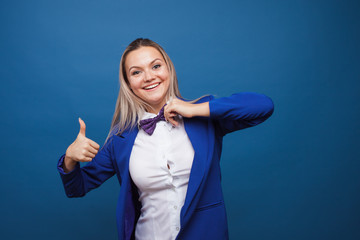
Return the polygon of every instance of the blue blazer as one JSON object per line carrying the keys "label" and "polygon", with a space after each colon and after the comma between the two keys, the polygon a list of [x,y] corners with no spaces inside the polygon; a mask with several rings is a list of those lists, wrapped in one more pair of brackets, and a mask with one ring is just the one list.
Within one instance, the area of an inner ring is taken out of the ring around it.
{"label": "blue blazer", "polygon": [[[191,171],[184,205],[181,210],[180,218],[181,228],[176,239],[190,240],[197,239],[217,240],[228,239],[228,230],[226,213],[221,185],[220,160],[223,136],[230,132],[254,126],[266,120],[273,112],[273,103],[271,99],[262,94],[243,92],[227,97],[215,99],[212,95],[202,98],[198,103],[209,101],[210,117],[204,117],[184,118],[185,129],[196,153],[195,154]],[[129,161],[132,148],[139,128],[125,130],[121,135],[113,134],[101,149],[93,160],[83,167],[78,164],[72,172],[65,173],[62,168],[64,155],[59,159],[58,166],[67,197],[81,197],[91,190],[99,186],[115,174],[121,186],[117,206],[117,224],[119,240],[127,240],[134,239],[135,226],[140,213],[141,204],[138,200],[138,193],[129,173]]]}

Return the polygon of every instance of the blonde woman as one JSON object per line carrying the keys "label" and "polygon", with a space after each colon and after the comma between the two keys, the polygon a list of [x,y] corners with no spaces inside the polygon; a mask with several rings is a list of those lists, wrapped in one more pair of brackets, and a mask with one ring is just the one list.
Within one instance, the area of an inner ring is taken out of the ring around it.
{"label": "blonde woman", "polygon": [[[57,164],[68,197],[81,197],[91,190],[98,187],[105,181],[116,174],[121,186],[117,209],[118,239],[156,240],[181,239],[187,240],[200,239],[215,240],[228,239],[228,231],[226,214],[220,179],[220,159],[223,136],[234,131],[257,125],[270,117],[273,111],[273,104],[270,98],[261,94],[247,92],[237,93],[227,97],[216,99],[212,96],[203,97],[195,101],[185,101],[180,94],[174,66],[166,52],[156,43],[148,39],[139,38],[132,42],[123,53],[120,64],[120,88],[110,132],[102,149],[97,143],[85,137],[85,123],[79,118],[80,131],[76,139],[68,148]],[[81,168],[79,162],[89,162]]]}

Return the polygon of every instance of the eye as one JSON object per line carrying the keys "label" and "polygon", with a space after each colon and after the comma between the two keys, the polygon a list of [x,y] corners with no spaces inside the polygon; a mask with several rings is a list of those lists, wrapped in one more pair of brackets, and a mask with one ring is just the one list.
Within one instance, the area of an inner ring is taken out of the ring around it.
{"label": "eye", "polygon": [[130,74],[132,75],[136,75],[140,73],[140,71],[134,71]]}
{"label": "eye", "polygon": [[161,67],[161,65],[159,64],[157,64],[153,66],[153,69],[157,69]]}

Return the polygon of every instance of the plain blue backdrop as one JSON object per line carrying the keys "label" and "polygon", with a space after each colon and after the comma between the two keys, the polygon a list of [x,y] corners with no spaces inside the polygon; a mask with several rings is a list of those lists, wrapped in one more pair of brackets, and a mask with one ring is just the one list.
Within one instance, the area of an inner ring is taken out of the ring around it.
{"label": "plain blue backdrop", "polygon": [[347,0],[232,0],[215,1],[135,0],[64,0],[60,1],[32,0],[2,0],[0,5],[1,47],[0,62],[1,93],[0,100],[1,111],[0,226],[1,239],[116,239],[115,211],[119,188],[116,178],[111,179],[85,197],[78,199],[67,199],[56,167],[57,160],[75,138],[79,130],[77,118],[82,117],[87,125],[87,136],[102,145],[108,133],[118,91],[118,67],[121,55],[126,46],[137,37],[148,37],[163,46],[175,63],[182,95],[191,100],[205,94],[214,94],[220,97],[241,91],[252,91],[266,94],[274,100],[275,114],[262,125],[231,134],[225,138],[222,160],[223,183],[231,239],[255,240],[270,239],[282,240],[321,239],[360,239],[360,149],[359,132],[360,110],[360,2]]}

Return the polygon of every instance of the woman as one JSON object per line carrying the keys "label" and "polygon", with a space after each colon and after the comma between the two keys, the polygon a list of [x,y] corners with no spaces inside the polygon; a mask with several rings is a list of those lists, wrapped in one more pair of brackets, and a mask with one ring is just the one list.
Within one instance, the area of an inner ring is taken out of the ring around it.
{"label": "woman", "polygon": [[[169,57],[159,45],[148,39],[139,38],[132,42],[123,53],[120,64],[120,88],[110,132],[104,145],[99,151],[99,145],[85,137],[85,124],[80,118],[80,131],[77,138],[68,148],[65,154],[59,159],[58,168],[68,197],[80,197],[100,185],[116,173],[121,186],[117,208],[118,239],[192,239],[228,239],[226,214],[220,180],[220,167],[219,162],[221,153],[223,136],[230,132],[257,125],[270,117],[273,111],[273,104],[270,98],[260,94],[246,92],[235,94],[229,97],[216,99],[210,95],[191,102],[181,99],[174,67]],[[80,169],[79,162],[90,162]]]}

